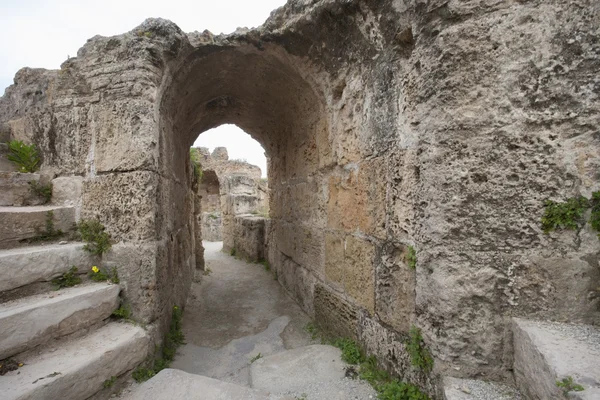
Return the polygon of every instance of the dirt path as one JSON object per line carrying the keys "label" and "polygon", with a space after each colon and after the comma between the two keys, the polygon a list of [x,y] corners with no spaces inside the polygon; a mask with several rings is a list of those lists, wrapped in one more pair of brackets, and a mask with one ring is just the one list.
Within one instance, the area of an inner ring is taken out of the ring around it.
{"label": "dirt path", "polygon": [[222,247],[222,242],[204,242],[206,269],[212,271],[209,275],[204,276],[201,283],[193,283],[191,293],[184,313],[183,328],[187,344],[181,347],[172,365],[173,368],[247,386],[249,385],[249,366],[252,359],[260,354],[262,357],[314,343],[303,329],[310,319],[293,300],[289,298],[283,289],[263,265],[246,263],[220,251]]}

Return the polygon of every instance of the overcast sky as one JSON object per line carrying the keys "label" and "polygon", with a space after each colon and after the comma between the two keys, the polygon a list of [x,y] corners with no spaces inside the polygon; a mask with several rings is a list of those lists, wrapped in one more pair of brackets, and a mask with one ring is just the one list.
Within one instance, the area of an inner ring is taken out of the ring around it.
{"label": "overcast sky", "polygon": [[[58,69],[68,56],[74,57],[87,39],[96,35],[111,36],[132,30],[150,16],[170,19],[186,32],[209,30],[215,34],[232,32],[238,27],[255,27],[261,25],[273,10],[285,4],[285,0],[77,0],[0,0],[0,94],[12,83],[15,73],[24,66]],[[233,126],[227,125],[201,135],[195,145],[213,148],[217,146],[227,146],[231,158],[245,159],[260,166],[264,177],[266,170],[263,151],[257,143],[253,145],[249,136]]]}

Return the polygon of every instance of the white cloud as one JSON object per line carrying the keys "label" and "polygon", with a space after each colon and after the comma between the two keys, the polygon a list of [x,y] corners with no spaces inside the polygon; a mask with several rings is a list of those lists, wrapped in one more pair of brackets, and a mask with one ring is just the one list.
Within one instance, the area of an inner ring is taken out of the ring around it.
{"label": "white cloud", "polygon": [[[68,56],[75,56],[79,48],[90,38],[98,34],[105,36],[116,35],[133,29],[149,17],[160,17],[169,19],[179,25],[185,32],[209,30],[214,33],[232,32],[238,27],[255,27],[261,25],[273,10],[285,4],[285,0],[168,0],[0,0],[0,35],[3,39],[0,43],[0,94],[12,83],[15,73],[24,66],[52,69],[58,69]],[[229,148],[237,144],[237,137],[219,144]],[[233,149],[230,153],[231,158],[244,158],[253,163],[254,156],[232,155]],[[235,133],[230,133],[222,137],[234,137]],[[266,169],[260,165],[264,175]]]}

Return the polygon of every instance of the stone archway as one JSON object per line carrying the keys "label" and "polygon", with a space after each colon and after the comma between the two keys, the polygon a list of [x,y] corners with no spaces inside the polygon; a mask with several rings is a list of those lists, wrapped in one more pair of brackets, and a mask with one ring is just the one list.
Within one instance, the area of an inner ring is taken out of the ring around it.
{"label": "stone archway", "polygon": [[[592,52],[598,37],[589,0],[557,8],[559,2],[313,1],[291,0],[259,28],[216,37],[208,32],[186,34],[169,21],[152,18],[130,32],[109,38],[94,37],[57,71],[22,69],[0,101],[0,134],[36,142],[44,155],[43,172],[55,178],[57,193],[70,193],[78,215],[99,218],[117,243],[106,261],[121,268],[124,293],[139,319],[165,329],[173,305],[185,302],[194,268],[193,200],[188,150],[197,134],[224,123],[236,123],[262,144],[270,157],[271,213],[269,261],[278,271],[279,281],[319,323],[337,335],[354,337],[391,371],[434,392],[444,376],[512,380],[512,315],[590,323],[598,320],[597,234],[589,229],[545,235],[539,226],[545,199],[561,200],[598,191],[597,98],[596,81],[598,62]],[[405,346],[411,326],[418,326],[436,362],[432,375],[413,369]]]}

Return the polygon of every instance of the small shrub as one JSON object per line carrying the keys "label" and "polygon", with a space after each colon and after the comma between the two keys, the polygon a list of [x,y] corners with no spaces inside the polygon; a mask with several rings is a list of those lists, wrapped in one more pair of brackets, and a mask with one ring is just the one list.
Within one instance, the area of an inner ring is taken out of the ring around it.
{"label": "small shrub", "polygon": [[263,265],[265,271],[269,272],[271,269],[269,262],[267,260],[263,259],[264,260],[259,261],[259,264]]}
{"label": "small shrub", "polygon": [[111,248],[110,238],[109,234],[105,232],[105,228],[96,218],[91,220],[84,220],[80,221],[77,227],[82,239],[86,242],[84,249],[94,255],[101,255],[106,252]]}
{"label": "small shrub", "polygon": [[120,283],[120,279],[119,279],[117,267],[113,266],[109,274],[109,280],[114,284],[118,284]]}
{"label": "small shrub", "polygon": [[305,325],[304,330],[310,334],[313,341],[319,339],[321,336],[320,332],[316,324],[312,321]]}
{"label": "small shrub", "polygon": [[35,144],[27,145],[20,141],[16,140],[12,140],[8,143],[9,153],[7,158],[15,164],[19,168],[19,172],[28,173],[36,172],[39,168],[40,159]]}
{"label": "small shrub", "polygon": [[111,388],[114,384],[116,382],[116,378],[115,376],[111,376],[111,378],[104,381],[103,386],[105,388]]}
{"label": "small shrub", "polygon": [[152,362],[153,368],[143,367],[138,367],[133,373],[133,378],[138,382],[142,382],[151,378],[164,369],[169,367],[175,356],[177,347],[185,343],[184,335],[181,329],[182,311],[178,306],[174,306],[171,320],[170,329],[166,336],[162,347],[158,349],[159,356],[154,358]]}
{"label": "small shrub", "polygon": [[251,364],[258,360],[258,359],[262,358],[262,357],[261,353],[258,353],[257,355],[252,358],[251,357],[250,364]]}
{"label": "small shrub", "polygon": [[420,389],[415,385],[397,380],[393,380],[380,384],[376,390],[378,391],[378,398],[381,400],[429,400],[428,396],[420,391]]}
{"label": "small shrub", "polygon": [[582,222],[584,213],[589,204],[588,199],[580,195],[579,197],[571,198],[564,202],[556,202],[548,200],[544,203],[545,209],[545,213],[541,220],[544,233],[548,233],[551,231],[558,229],[568,229],[572,230],[577,229]]}
{"label": "small shrub", "polygon": [[415,326],[412,326],[409,332],[409,339],[405,343],[408,352],[411,358],[411,363],[416,369],[426,371],[424,372],[429,372],[433,366],[433,360],[427,348],[426,348],[421,334],[421,330]]}
{"label": "small shrub", "polygon": [[408,266],[412,269],[416,269],[417,259],[416,255],[416,251],[413,246],[408,246],[408,252],[406,258]]}
{"label": "small shrub", "polygon": [[110,278],[109,277],[104,271],[100,269],[96,266],[92,266],[91,271],[90,269],[89,275],[90,279],[96,282],[101,282],[106,281]]}
{"label": "small shrub", "polygon": [[156,375],[156,374],[153,369],[150,369],[146,367],[137,367],[132,374],[132,377],[139,383],[149,380],[151,378]]}
{"label": "small shrub", "polygon": [[199,183],[201,180],[203,176],[203,170],[201,169],[200,162],[200,158],[196,149],[192,148],[190,148],[190,160],[193,167],[194,179],[194,183]]}
{"label": "small shrub", "polygon": [[234,248],[232,248],[230,252],[230,255],[233,257],[237,256],[236,255],[236,249]]}
{"label": "small shrub", "polygon": [[36,181],[30,181],[29,183],[31,191],[33,192],[35,196],[42,198],[44,200],[43,204],[48,203],[51,199],[53,190],[52,183],[46,184],[48,185],[43,185]]}
{"label": "small shrub", "polygon": [[65,273],[60,277],[56,278],[52,280],[52,284],[56,286],[56,290],[67,287],[72,287],[78,284],[82,281],[78,274],[78,269],[76,266],[72,266],[69,271]]}
{"label": "small shrub", "polygon": [[389,374],[385,371],[378,368],[377,363],[377,359],[371,355],[364,361],[360,365],[360,370],[359,377],[364,380],[368,382],[375,388],[381,381],[385,381],[389,379]]}
{"label": "small shrub", "polygon": [[112,316],[118,319],[130,319],[131,317],[131,310],[129,306],[127,305],[121,304],[119,308],[114,311],[111,315]]}
{"label": "small shrub", "polygon": [[584,387],[579,384],[575,382],[571,376],[567,376],[560,381],[556,381],[556,386],[562,388],[563,392],[563,393],[567,398],[569,392],[574,391],[581,391],[585,390]]}
{"label": "small shrub", "polygon": [[212,269],[209,267],[208,267],[203,271],[203,275],[205,276],[209,276],[212,272]]}
{"label": "small shrub", "polygon": [[46,212],[45,226],[43,230],[39,226],[35,228],[36,230],[36,236],[32,238],[24,240],[27,242],[31,242],[46,241],[54,240],[60,237],[64,234],[61,229],[56,229],[54,223],[54,212],[51,210]]}
{"label": "small shrub", "polygon": [[342,350],[342,360],[349,364],[359,364],[364,360],[361,354],[360,349],[356,343],[353,340],[345,338],[341,338],[334,341],[332,344]]}

